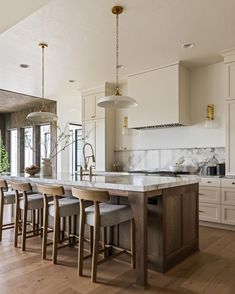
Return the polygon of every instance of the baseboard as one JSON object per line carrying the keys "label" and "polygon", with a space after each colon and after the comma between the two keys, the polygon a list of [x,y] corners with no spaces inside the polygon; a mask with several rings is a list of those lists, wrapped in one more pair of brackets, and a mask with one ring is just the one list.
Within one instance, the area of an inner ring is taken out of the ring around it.
{"label": "baseboard", "polygon": [[234,225],[230,225],[218,223],[215,223],[203,221],[199,221],[199,225],[202,226],[204,226],[214,228],[226,230],[235,231],[235,227]]}

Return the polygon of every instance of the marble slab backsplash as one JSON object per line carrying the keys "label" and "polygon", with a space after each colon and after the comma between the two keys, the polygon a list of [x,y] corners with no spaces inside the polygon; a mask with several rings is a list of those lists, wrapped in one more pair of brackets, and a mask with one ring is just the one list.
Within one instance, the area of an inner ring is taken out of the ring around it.
{"label": "marble slab backsplash", "polygon": [[183,165],[193,166],[197,166],[207,162],[214,157],[220,162],[225,162],[225,147],[211,147],[209,148],[191,148],[169,149],[143,150],[123,150],[115,152],[115,163],[119,166],[120,170],[126,171],[131,170],[137,170],[162,169],[168,169],[169,165],[174,165],[179,159],[183,157],[184,161]]}

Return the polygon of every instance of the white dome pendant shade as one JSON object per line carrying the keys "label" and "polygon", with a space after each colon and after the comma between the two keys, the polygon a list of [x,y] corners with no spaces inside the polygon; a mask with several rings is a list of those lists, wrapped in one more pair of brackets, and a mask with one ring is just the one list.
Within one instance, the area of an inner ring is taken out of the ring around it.
{"label": "white dome pendant shade", "polygon": [[[28,114],[26,118],[31,121],[36,122],[41,122],[45,123],[50,122],[57,121],[58,118],[56,114],[54,113],[45,111],[44,101],[43,100],[43,104],[41,110],[37,112],[33,112]],[[44,100],[44,74],[45,76],[44,69],[44,49],[48,47],[49,46],[45,43],[40,43],[39,45],[42,49],[42,99]]]}
{"label": "white dome pendant shade", "polygon": [[118,17],[123,11],[123,7],[119,6],[114,6],[112,9],[112,13],[116,15],[116,92],[111,96],[107,96],[103,97],[99,100],[97,104],[99,107],[108,108],[114,108],[119,109],[135,107],[137,106],[135,99],[131,98],[132,97],[122,95],[119,91],[118,77],[119,65],[118,61],[119,57],[119,49],[118,28]]}
{"label": "white dome pendant shade", "polygon": [[136,107],[137,105],[136,101],[132,98],[128,96],[124,96],[119,93],[120,92],[115,92],[115,94],[111,96],[107,96],[103,97],[98,101],[97,105],[104,108],[111,108],[122,109],[127,108]]}
{"label": "white dome pendant shade", "polygon": [[43,110],[42,110],[38,112],[33,112],[28,114],[27,117],[28,120],[36,122],[50,122],[57,121],[58,118],[56,114],[55,113],[47,112]]}

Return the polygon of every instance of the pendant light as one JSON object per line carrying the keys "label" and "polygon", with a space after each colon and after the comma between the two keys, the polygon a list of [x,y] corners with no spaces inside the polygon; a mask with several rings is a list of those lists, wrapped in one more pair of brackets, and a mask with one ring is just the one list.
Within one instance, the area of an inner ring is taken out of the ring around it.
{"label": "pendant light", "polygon": [[123,96],[119,91],[119,82],[118,78],[119,70],[119,42],[118,25],[119,13],[120,15],[123,11],[123,7],[119,6],[114,6],[112,9],[112,13],[116,15],[116,89],[115,93],[111,96],[106,96],[102,98],[98,101],[97,105],[104,108],[114,108],[119,109],[124,108],[128,108],[137,106],[137,105],[136,101],[132,98],[127,96]]}
{"label": "pendant light", "polygon": [[42,96],[43,102],[41,110],[37,112],[33,112],[28,114],[27,117],[28,120],[36,122],[50,122],[57,121],[58,118],[56,114],[54,113],[48,112],[45,110],[44,97],[44,78],[45,74],[44,67],[44,50],[49,46],[45,43],[40,43],[39,46],[42,50]]}

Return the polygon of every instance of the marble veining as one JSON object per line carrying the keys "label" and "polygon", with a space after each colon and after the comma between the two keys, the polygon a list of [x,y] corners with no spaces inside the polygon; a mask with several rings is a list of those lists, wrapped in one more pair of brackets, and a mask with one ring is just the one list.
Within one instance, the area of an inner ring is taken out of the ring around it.
{"label": "marble veining", "polygon": [[125,171],[130,170],[137,170],[160,169],[166,170],[170,165],[174,165],[179,158],[184,158],[183,166],[193,166],[197,167],[209,161],[213,156],[220,162],[225,162],[225,147],[211,147],[209,148],[191,148],[169,149],[143,150],[129,150],[131,151],[125,150],[115,152],[115,159],[121,170]]}
{"label": "marble veining", "polygon": [[142,192],[151,191],[173,187],[197,183],[199,182],[199,178],[195,176],[196,177],[165,177],[153,176],[131,175],[110,175],[107,172],[106,175],[100,176],[93,176],[90,180],[89,176],[84,177],[82,181],[79,177],[72,177],[67,174],[61,174],[56,177],[41,177],[43,176],[26,177],[23,175],[15,176],[9,175],[1,176],[2,179],[11,180],[23,181],[27,181],[33,184],[37,183],[54,184],[66,186],[82,187],[89,188],[100,188],[110,190],[118,190]]}

